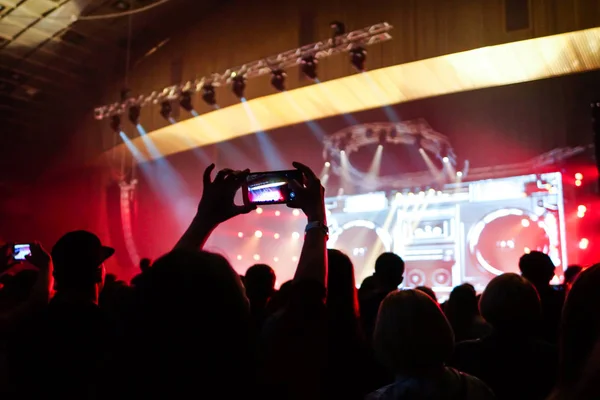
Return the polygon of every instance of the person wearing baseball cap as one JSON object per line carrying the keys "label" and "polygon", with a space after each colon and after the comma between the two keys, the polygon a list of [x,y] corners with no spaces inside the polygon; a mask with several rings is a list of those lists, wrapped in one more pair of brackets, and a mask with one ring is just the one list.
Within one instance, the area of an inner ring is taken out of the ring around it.
{"label": "person wearing baseball cap", "polygon": [[[24,398],[43,398],[50,388],[56,398],[71,399],[88,398],[90,393],[97,393],[106,384],[105,373],[115,341],[115,330],[110,316],[98,304],[98,299],[104,280],[103,262],[115,252],[112,248],[103,246],[99,238],[92,233],[80,230],[67,233],[59,239],[52,249],[51,254],[54,266],[53,270],[55,294],[45,309],[31,320],[28,325],[19,331],[19,335],[13,346],[14,350],[12,361],[16,387]],[[31,386],[32,381],[37,383]]]}
{"label": "person wearing baseball cap", "polygon": [[53,275],[55,280],[55,288],[59,296],[63,293],[73,292],[78,294],[89,293],[92,301],[97,304],[98,294],[102,287],[104,275],[103,262],[114,254],[114,249],[103,245],[96,235],[88,231],[81,230],[70,232],[61,237],[54,246],[51,253],[54,265]]}

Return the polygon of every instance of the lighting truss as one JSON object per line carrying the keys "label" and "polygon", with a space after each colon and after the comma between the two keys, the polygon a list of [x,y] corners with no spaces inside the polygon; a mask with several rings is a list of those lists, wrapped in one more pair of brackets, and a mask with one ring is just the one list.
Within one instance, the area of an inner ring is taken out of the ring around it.
{"label": "lighting truss", "polygon": [[189,91],[190,93],[201,92],[204,85],[209,83],[214,86],[218,86],[230,83],[232,76],[243,75],[246,79],[250,79],[269,74],[275,69],[285,69],[299,65],[302,59],[307,56],[313,56],[320,59],[344,52],[348,52],[356,47],[363,47],[389,40],[393,37],[389,33],[393,27],[388,22],[383,22],[330,39],[307,45],[259,60],[244,64],[240,66],[228,69],[222,73],[214,73],[209,76],[166,87],[159,91],[155,91],[148,95],[141,95],[137,97],[131,97],[121,102],[117,102],[95,108],[94,114],[96,119],[100,120],[124,113],[130,106],[137,105],[143,107],[150,104],[158,104],[166,100],[173,101],[177,100],[182,92]]}
{"label": "lighting truss", "polygon": [[[403,122],[384,122],[372,123],[350,126],[325,137],[324,142],[324,158],[330,161],[333,172],[341,176],[342,172],[341,159],[341,152],[344,151],[348,157],[355,152],[366,146],[376,144],[413,145],[417,144],[427,152],[440,160],[444,157],[448,157],[448,161],[452,166],[456,166],[456,155],[448,138],[444,135],[432,129],[425,119],[417,119]],[[424,172],[404,173],[399,176],[382,176],[370,180],[365,172],[360,171],[350,164],[346,172],[356,184],[372,191],[387,188],[395,188],[431,185],[433,179],[430,172]]]}

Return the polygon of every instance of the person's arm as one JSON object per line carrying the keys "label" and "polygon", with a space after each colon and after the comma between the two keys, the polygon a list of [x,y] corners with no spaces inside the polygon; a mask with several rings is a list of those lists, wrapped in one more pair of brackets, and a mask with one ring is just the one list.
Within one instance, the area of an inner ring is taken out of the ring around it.
{"label": "person's arm", "polygon": [[27,257],[27,261],[39,270],[37,278],[26,301],[10,310],[0,314],[0,329],[9,329],[25,317],[38,309],[47,305],[51,295],[53,282],[52,273],[52,263],[50,255],[37,243],[31,244],[31,255]]}
{"label": "person's arm", "polygon": [[218,172],[214,180],[211,179],[211,175],[216,165],[212,164],[205,171],[203,177],[203,192],[197,213],[190,225],[176,244],[174,249],[188,249],[195,250],[202,249],[212,232],[219,224],[228,220],[238,215],[248,213],[257,208],[252,205],[236,205],[234,200],[236,193],[241,187],[250,170],[240,171],[235,171],[228,169],[224,169]]}
{"label": "person's arm", "polygon": [[297,195],[294,205],[302,209],[307,217],[309,225],[318,225],[307,230],[298,265],[294,278],[295,281],[308,279],[316,281],[326,287],[327,277],[327,255],[326,244],[328,239],[326,229],[322,229],[327,226],[324,199],[324,189],[315,173],[305,165],[296,162],[292,165],[302,172],[305,181],[305,185],[300,185],[297,181],[294,184]]}

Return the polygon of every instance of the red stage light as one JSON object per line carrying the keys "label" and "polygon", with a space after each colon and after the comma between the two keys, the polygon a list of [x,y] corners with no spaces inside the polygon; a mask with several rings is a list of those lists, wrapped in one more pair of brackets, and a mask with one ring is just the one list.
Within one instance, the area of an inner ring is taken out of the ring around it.
{"label": "red stage light", "polygon": [[239,238],[243,238],[244,236],[243,232],[238,232],[238,236]]}
{"label": "red stage light", "polygon": [[586,238],[582,238],[579,243],[579,248],[583,250],[587,249],[589,245],[589,240]]}
{"label": "red stage light", "polygon": [[583,178],[583,174],[578,172],[578,173],[575,174],[575,179],[578,180],[582,180]]}
{"label": "red stage light", "polygon": [[580,180],[576,180],[575,182],[575,186],[580,187],[582,185],[582,181]]}

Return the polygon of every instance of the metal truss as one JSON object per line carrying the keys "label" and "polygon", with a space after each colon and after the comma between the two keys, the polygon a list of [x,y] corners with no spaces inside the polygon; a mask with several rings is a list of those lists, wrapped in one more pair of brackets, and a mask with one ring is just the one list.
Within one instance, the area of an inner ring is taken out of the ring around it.
{"label": "metal truss", "polygon": [[[384,122],[356,125],[345,128],[324,138],[324,158],[330,161],[333,172],[342,176],[341,154],[343,150],[348,157],[363,147],[374,144],[392,144],[417,145],[416,148],[423,148],[429,155],[441,160],[447,156],[447,162],[453,166],[457,165],[457,157],[448,138],[444,135],[432,129],[425,119],[417,119],[403,122]],[[366,190],[372,191],[387,188],[426,186],[436,185],[441,186],[446,183],[441,177],[433,177],[431,172],[424,172],[404,173],[399,176],[391,176],[371,178],[365,172],[357,170],[352,164],[348,164],[344,173],[349,175],[356,184]]]}
{"label": "metal truss", "polygon": [[211,85],[215,87],[230,83],[233,77],[242,76],[246,79],[250,79],[269,74],[274,70],[283,70],[300,64],[304,58],[313,56],[318,60],[337,54],[349,51],[357,47],[364,47],[389,40],[393,37],[389,33],[393,27],[387,21],[326,40],[307,45],[259,60],[244,64],[240,66],[228,69],[222,73],[214,73],[209,76],[166,87],[159,91],[155,91],[148,95],[142,95],[111,104],[95,108],[95,118],[100,120],[124,113],[131,106],[145,106],[149,104],[156,104],[166,101],[176,101],[183,92],[201,92],[206,85]]}

